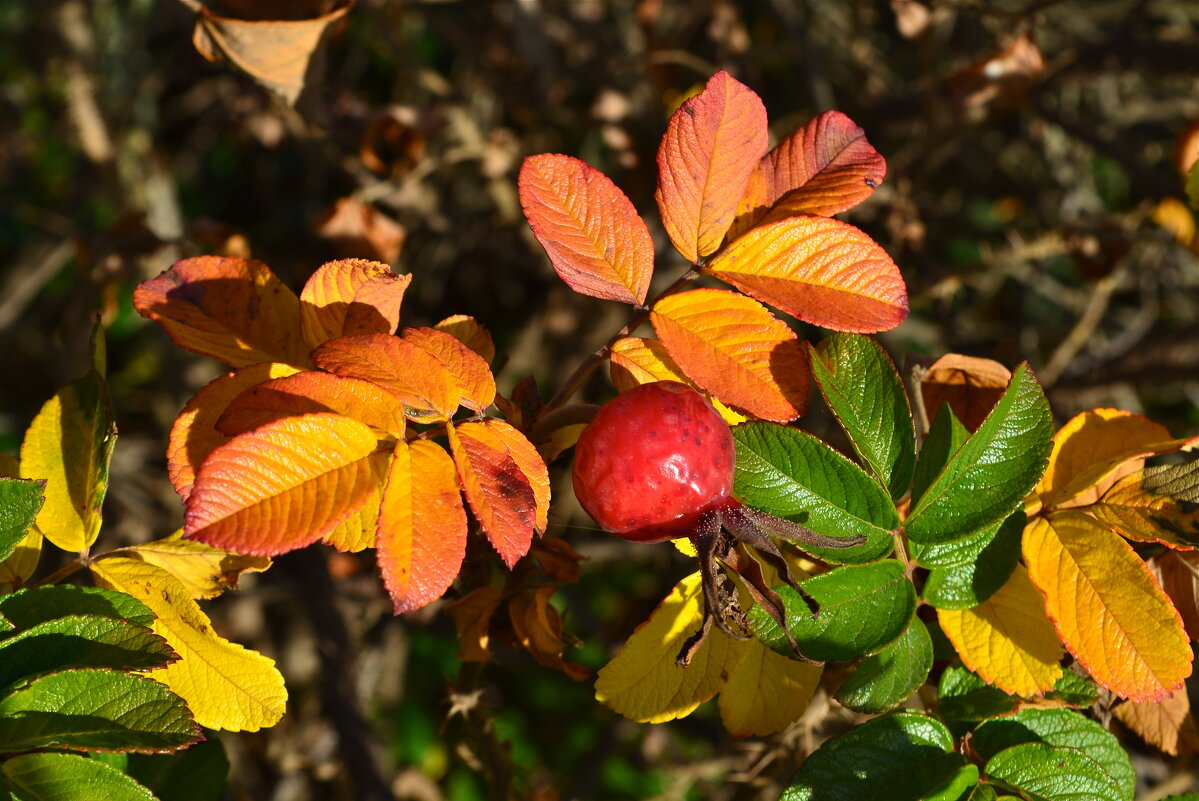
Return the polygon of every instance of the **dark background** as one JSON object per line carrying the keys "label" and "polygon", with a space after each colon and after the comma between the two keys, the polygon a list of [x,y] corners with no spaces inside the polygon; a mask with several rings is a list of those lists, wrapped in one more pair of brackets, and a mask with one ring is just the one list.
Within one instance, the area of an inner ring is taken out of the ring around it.
{"label": "dark background", "polygon": [[[214,360],[183,352],[131,308],[131,288],[184,256],[220,252],[261,258],[297,291],[318,264],[340,256],[376,257],[415,277],[404,303],[404,324],[429,324],[457,312],[477,316],[497,339],[502,393],[531,373],[548,396],[580,360],[624,324],[625,308],[575,295],[556,279],[520,213],[515,177],[523,156],[546,151],[575,155],[608,174],[644,213],[659,249],[658,279],[668,283],[685,269],[666,243],[653,202],[656,148],[673,107],[722,67],[764,98],[775,141],[823,110],[838,109],[856,121],[888,162],[887,179],[870,200],[846,216],[888,250],[908,282],[913,314],[882,339],[897,357],[955,352],[1033,365],[1061,422],[1082,409],[1109,405],[1144,413],[1183,436],[1199,430],[1199,262],[1174,153],[1189,121],[1199,116],[1199,3],[1180,0],[964,0],[922,4],[907,0],[397,2],[362,0],[327,31],[294,108],[237,67],[206,61],[192,44],[197,7],[172,0],[3,0],[0,17],[0,449],[15,453],[26,425],[57,388],[87,369],[87,338],[97,311],[108,330],[110,384],[119,430],[102,548],[166,536],[181,524],[181,506],[165,478],[165,434],[187,398],[223,370]],[[710,705],[674,725],[642,726],[621,719],[593,701],[591,687],[501,648],[484,668],[459,665],[453,628],[437,606],[396,621],[366,555],[345,560],[312,547],[208,606],[222,634],[279,659],[291,696],[288,716],[272,731],[223,737],[233,762],[229,798],[294,800],[355,798],[474,799],[496,794],[476,769],[495,748],[513,764],[511,793],[522,798],[771,799],[805,753],[850,718],[820,693],[802,722],[776,738],[730,741]],[[558,500],[550,529],[588,557],[581,580],[559,595],[567,626],[583,644],[567,657],[597,669],[688,567],[673,549],[629,546],[604,539],[575,515],[561,461],[552,468]],[[312,17],[338,10],[333,0],[208,4],[217,14]],[[1147,753],[1137,764],[1148,786],[1184,769],[1173,790],[1187,789],[1188,769]],[[585,400],[601,400],[610,389],[602,377],[587,387]],[[452,700],[475,705],[469,714],[451,714]],[[349,217],[328,219],[339,201]]]}

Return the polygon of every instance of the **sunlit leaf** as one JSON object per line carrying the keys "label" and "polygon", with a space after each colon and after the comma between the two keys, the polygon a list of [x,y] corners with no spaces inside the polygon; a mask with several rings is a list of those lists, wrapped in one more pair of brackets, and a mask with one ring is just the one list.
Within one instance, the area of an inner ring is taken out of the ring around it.
{"label": "sunlit leaf", "polygon": [[236,589],[242,573],[265,571],[272,563],[266,557],[232,553],[195,541],[182,539],[180,531],[169,537],[115,550],[108,553],[132,559],[138,559],[158,566],[171,573],[185,588],[189,597],[199,599],[216,597],[228,589]]}
{"label": "sunlit leaf", "polygon": [[70,383],[44,404],[26,432],[20,455],[20,477],[28,479],[46,479],[45,500],[36,518],[37,529],[51,542],[61,549],[71,552],[83,551],[95,541],[101,527],[101,508],[108,489],[109,466],[116,440],[116,425],[104,380],[94,370]]}
{"label": "sunlit leaf", "polygon": [[330,412],[353,418],[385,434],[401,438],[406,430],[405,409],[401,400],[385,389],[369,381],[313,370],[263,381],[243,391],[230,402],[215,426],[225,436],[232,437],[289,416],[325,412]]}
{"label": "sunlit leaf", "polygon": [[396,615],[419,608],[442,595],[457,576],[466,550],[467,522],[453,460],[441,446],[427,440],[417,440],[410,443],[398,442],[392,455],[387,482],[379,514],[376,546],[379,568]]}
{"label": "sunlit leaf", "polygon": [[216,429],[217,423],[232,401],[248,389],[265,381],[298,373],[299,368],[279,363],[263,363],[253,365],[222,375],[198,391],[188,402],[175,421],[170,432],[167,453],[168,477],[177,492],[186,503],[191,493],[197,469],[206,457],[217,447],[227,442],[229,438]]}
{"label": "sunlit leaf", "polygon": [[886,171],[885,160],[867,141],[863,130],[840,111],[826,111],[797,129],[762,158],[746,193],[742,198],[733,231],[738,235],[765,219],[774,220],[802,214],[830,216],[852,208],[867,199],[884,179]]}
{"label": "sunlit leaf", "polygon": [[718,706],[724,727],[733,737],[764,736],[782,731],[800,718],[806,709],[819,682],[824,668],[785,657],[755,642],[744,650],[744,655],[732,669],[727,682],[720,691]]}
{"label": "sunlit leaf", "polygon": [[450,316],[434,325],[435,329],[452,335],[480,356],[489,364],[495,359],[495,348],[490,334],[475,318],[468,315],[460,314]]}
{"label": "sunlit leaf", "polygon": [[403,339],[415,344],[432,355],[448,372],[457,386],[461,404],[481,414],[495,400],[496,388],[494,378],[486,361],[466,345],[450,334],[430,328],[410,327],[403,330]]}
{"label": "sunlit leaf", "polygon": [[300,333],[300,300],[264,263],[250,259],[203,256],[179,261],[156,278],[139,284],[134,291],[133,302],[139,313],[158,322],[178,346],[218,358],[235,368],[261,362],[280,362],[300,366],[308,366],[308,347]]}
{"label": "sunlit leaf", "polygon": [[421,423],[448,420],[459,406],[460,391],[454,377],[438,359],[415,343],[400,337],[384,334],[367,334],[330,340],[314,350],[312,356],[317,366],[334,374],[369,381],[391,392],[404,403],[408,417]]}
{"label": "sunlit leaf", "polygon": [[1179,615],[1131,546],[1085,513],[1066,511],[1032,521],[1024,533],[1023,552],[1031,580],[1045,597],[1046,609],[1064,643],[1097,682],[1122,697],[1140,701],[1160,699],[1176,691],[1191,670],[1192,652]]}
{"label": "sunlit leaf", "polygon": [[377,333],[392,334],[398,326],[403,296],[412,279],[411,275],[396,275],[387,264],[361,259],[345,259],[324,264],[311,275],[300,294],[300,325],[304,340],[311,349],[328,340],[345,335]]}
{"label": "sunlit leaf", "polygon": [[95,801],[98,797],[110,801],[158,801],[157,797],[142,785],[121,771],[97,760],[80,755],[57,752],[17,754],[0,764],[0,773],[8,790],[15,794],[9,797],[23,801]]}
{"label": "sunlit leaf", "polygon": [[1059,663],[1063,653],[1053,626],[1045,614],[1043,599],[1029,580],[1027,570],[1018,566],[1007,582],[987,600],[972,608],[960,610],[938,610],[938,620],[966,667],[1003,691],[1019,695],[1043,694],[1049,692],[1062,671]]}
{"label": "sunlit leaf", "polygon": [[343,519],[357,510],[381,483],[385,457],[376,454],[376,437],[365,424],[336,414],[312,414],[278,420],[235,438],[215,449],[203,463],[188,501],[185,519],[185,536],[213,546],[257,555],[272,555],[302,547],[332,531]]}
{"label": "sunlit leaf", "polygon": [[121,557],[104,557],[91,564],[92,575],[104,586],[133,595],[152,610],[156,618],[152,627],[180,655],[180,661],[147,675],[166,685],[185,699],[197,722],[207,728],[235,731],[253,731],[274,725],[282,717],[287,696],[282,677],[271,659],[218,636],[197,603],[189,597],[187,589],[166,570],[143,561]]}
{"label": "sunlit leaf", "polygon": [[537,499],[529,480],[511,454],[503,437],[482,422],[469,422],[448,427],[451,448],[461,484],[475,518],[493,546],[509,568],[529,550],[537,520]]}
{"label": "sunlit leaf", "polygon": [[897,707],[913,694],[927,679],[933,664],[933,646],[927,627],[919,618],[913,618],[907,629],[899,639],[877,653],[861,660],[836,693],[837,700],[849,709],[866,714],[879,714]]}
{"label": "sunlit leaf", "polygon": [[1130,801],[1131,797],[1123,794],[1113,778],[1098,763],[1080,750],[1037,742],[1028,742],[1005,749],[997,754],[984,765],[984,770],[991,781],[1026,798],[1044,799],[1048,801],[1071,801],[1076,798],[1091,801]]}
{"label": "sunlit leaf", "polygon": [[548,525],[551,487],[547,466],[535,447],[521,432],[508,423],[497,419],[486,419],[482,423],[502,440],[509,454],[529,482],[535,499],[535,529],[539,534],[544,533]]}
{"label": "sunlit leaf", "polygon": [[700,627],[703,599],[699,572],[682,580],[644,623],[635,630],[618,653],[598,673],[595,689],[597,700],[623,716],[639,722],[659,723],[687,716],[697,707],[720,691],[746,652],[749,641],[735,641],[718,631],[713,631],[698,648],[686,668],[678,667],[676,659],[683,644]]}
{"label": "sunlit leaf", "polygon": [[384,486],[380,485],[368,497],[361,507],[343,520],[331,531],[322,537],[321,541],[344,553],[356,553],[376,546],[376,535]]}
{"label": "sunlit leaf", "polygon": [[864,333],[887,330],[901,323],[909,313],[905,283],[890,256],[861,230],[837,220],[813,216],[800,216],[758,226],[735,240],[708,265],[708,272],[762,301],[801,320],[833,330]]}
{"label": "sunlit leaf", "polygon": [[1160,466],[1142,469],[1118,479],[1090,509],[1094,515],[1124,537],[1143,542],[1157,542],[1172,547],[1188,549],[1199,545],[1199,459],[1185,464]]}
{"label": "sunlit leaf", "polygon": [[533,233],[546,251],[556,272],[575,291],[585,295],[639,305],[644,302],[653,270],[654,250],[650,233],[628,197],[604,174],[575,158],[558,154],[542,154],[526,158],[521,167],[518,180],[520,201]]}
{"label": "sunlit leaf", "polygon": [[685,259],[693,263],[716,250],[733,222],[738,205],[751,175],[768,146],[767,113],[759,96],[721,70],[711,78],[702,92],[688,100],[672,115],[658,152],[659,177],[656,198],[663,223],[672,242]]}
{"label": "sunlit leaf", "polygon": [[[692,384],[659,340],[637,337],[623,337],[611,346],[610,360],[612,381],[618,392],[625,392],[640,384],[666,380]],[[707,396],[714,407],[731,426],[746,421],[746,417],[735,412],[713,397]]]}
{"label": "sunlit leaf", "polygon": [[787,422],[802,414],[806,407],[808,390],[808,367],[806,351],[794,332],[755,301],[737,293],[714,289],[697,289],[665,297],[655,304],[651,316],[653,326],[670,355],[692,381],[734,409],[762,419]]}

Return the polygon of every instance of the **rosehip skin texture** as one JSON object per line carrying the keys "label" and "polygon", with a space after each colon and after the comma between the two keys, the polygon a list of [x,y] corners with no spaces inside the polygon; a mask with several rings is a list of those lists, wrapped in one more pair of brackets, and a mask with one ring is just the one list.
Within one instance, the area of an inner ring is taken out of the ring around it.
{"label": "rosehip skin texture", "polygon": [[601,528],[625,540],[648,543],[691,535],[704,512],[740,506],[732,497],[735,456],[734,440],[730,428],[703,396],[683,383],[664,381],[637,386],[602,406],[576,444],[572,486],[580,503]]}

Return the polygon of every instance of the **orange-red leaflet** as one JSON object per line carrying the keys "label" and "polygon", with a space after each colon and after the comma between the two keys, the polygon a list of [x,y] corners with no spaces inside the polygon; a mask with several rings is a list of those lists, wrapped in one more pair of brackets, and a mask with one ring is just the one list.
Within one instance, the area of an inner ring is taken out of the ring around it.
{"label": "orange-red leaflet", "polygon": [[184,536],[234,552],[262,555],[272,555],[296,549],[325,536],[363,505],[382,483],[387,454],[376,454],[377,438],[366,424],[340,415],[324,413],[285,418],[247,432],[214,449],[200,467],[186,507]]}
{"label": "orange-red leaflet", "polygon": [[300,294],[300,324],[304,339],[310,348],[338,336],[372,333],[393,333],[398,326],[403,296],[412,279],[411,275],[396,275],[387,264],[361,259],[345,259],[324,264],[311,275]]}
{"label": "orange-red leaflet", "polygon": [[867,199],[884,179],[886,172],[885,160],[868,142],[862,129],[840,111],[826,111],[796,130],[762,158],[741,201],[734,231],[741,233],[766,219],[772,221],[799,214],[830,216],[850,209]]}
{"label": "orange-red leaflet", "polygon": [[228,437],[217,430],[216,424],[231,402],[249,388],[270,379],[295,374],[299,369],[290,365],[275,363],[259,363],[220,376],[198,391],[187,403],[174,423],[170,433],[167,453],[168,477],[177,492],[186,503],[191,492],[197,469],[212,450],[228,441]]}
{"label": "orange-red leaflet", "polygon": [[458,574],[466,549],[467,523],[454,462],[442,447],[426,439],[409,443],[399,440],[393,452],[379,515],[376,542],[378,566],[396,615],[419,608],[443,595]]}
{"label": "orange-red leaflet", "polygon": [[452,335],[432,328],[410,327],[403,330],[403,339],[416,345],[426,351],[442,364],[458,387],[460,403],[476,412],[482,413],[495,399],[496,385],[488,364],[482,357]]}
{"label": "orange-red leaflet", "polygon": [[573,157],[557,154],[541,154],[524,159],[518,179],[519,195],[525,216],[559,276],[575,291],[590,296],[640,305],[644,302],[653,268],[654,248],[648,229],[627,196],[601,172]]}
{"label": "orange-red leaflet", "polygon": [[235,368],[261,362],[282,362],[299,366],[309,365],[308,348],[300,333],[300,301],[264,263],[251,259],[205,256],[181,260],[157,277],[139,284],[134,291],[133,302],[139,313],[159,323],[178,346],[218,358]]}
{"label": "orange-red leaflet", "polygon": [[733,221],[739,203],[750,177],[768,146],[767,115],[759,96],[723,70],[712,76],[702,92],[688,100],[672,115],[658,151],[659,180],[655,197],[663,223],[674,246],[689,261],[694,263],[719,247]]}
{"label": "orange-red leaflet", "polygon": [[233,400],[217,422],[217,428],[226,436],[235,436],[283,417],[309,413],[332,412],[356,419],[385,434],[401,438],[405,431],[404,406],[398,398],[381,387],[368,381],[313,370],[263,382],[244,391]]}
{"label": "orange-red leaflet", "polygon": [[1023,552],[1033,583],[1046,598],[1046,610],[1063,642],[1098,683],[1120,696],[1140,701],[1159,700],[1176,691],[1191,671],[1192,653],[1180,616],[1139,557],[1125,541],[1082,512],[1067,510],[1031,521],[1024,531]]}
{"label": "orange-red leaflet", "polygon": [[438,359],[414,342],[388,334],[368,334],[343,337],[328,341],[313,351],[312,357],[318,367],[338,375],[370,381],[389,391],[405,404],[407,417],[418,422],[447,421],[459,407],[460,390],[454,377]]}
{"label": "orange-red leaflet", "polygon": [[460,482],[475,518],[497,552],[509,568],[529,550],[537,520],[537,500],[529,479],[511,454],[503,438],[483,422],[468,422],[446,427]]}
{"label": "orange-red leaflet", "polygon": [[697,289],[665,297],[655,304],[651,313],[652,325],[671,356],[688,378],[733,408],[762,419],[786,422],[800,415],[806,407],[808,388],[808,365],[806,351],[794,332],[755,300],[731,291],[712,289]]}
{"label": "orange-red leaflet", "polygon": [[714,275],[762,301],[804,321],[838,331],[867,333],[891,329],[904,320],[909,312],[906,287],[896,265],[881,247],[857,228],[825,217],[800,216],[758,226],[734,241],[707,268]]}

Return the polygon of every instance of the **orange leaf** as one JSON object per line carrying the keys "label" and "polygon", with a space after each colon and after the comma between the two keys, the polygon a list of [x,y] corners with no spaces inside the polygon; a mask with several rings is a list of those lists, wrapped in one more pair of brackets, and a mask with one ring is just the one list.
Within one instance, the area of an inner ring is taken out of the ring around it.
{"label": "orange leaf", "polygon": [[407,417],[419,422],[431,422],[449,419],[459,406],[459,389],[454,378],[441,362],[414,342],[388,334],[367,334],[343,337],[328,341],[313,351],[312,356],[317,366],[334,374],[369,381],[389,391],[405,404]]}
{"label": "orange leaf", "polygon": [[575,291],[585,295],[639,305],[644,302],[653,268],[654,248],[648,229],[627,196],[601,172],[575,158],[558,154],[541,154],[524,159],[518,178],[520,202],[535,236],[547,253],[556,272]]}
{"label": "orange leaf", "polygon": [[754,300],[730,291],[713,289],[698,289],[664,297],[656,303],[651,314],[651,322],[660,339],[673,359],[691,380],[736,410],[762,419],[785,422],[800,416],[806,406],[809,369],[806,351],[793,331]]}
{"label": "orange leaf", "polygon": [[536,521],[536,497],[528,479],[510,454],[504,440],[484,423],[469,422],[446,427],[460,482],[475,518],[509,569],[529,550]]}
{"label": "orange leaf", "polygon": [[920,387],[927,419],[934,420],[941,407],[948,402],[959,421],[970,431],[976,430],[997,403],[1010,382],[1011,372],[998,361],[948,353],[929,366],[921,381]]}
{"label": "orange leaf", "polygon": [[1155,542],[1174,548],[1189,550],[1199,544],[1199,491],[1196,473],[1199,464],[1162,466],[1138,470],[1118,479],[1090,509],[1096,517],[1124,537],[1143,542]]}
{"label": "orange leaf", "polygon": [[461,404],[481,414],[495,399],[496,385],[488,364],[482,357],[452,335],[432,328],[416,327],[403,329],[403,339],[416,345],[427,352],[440,362],[456,383],[460,395],[459,400]]}
{"label": "orange leaf", "polygon": [[201,466],[186,507],[184,536],[227,550],[258,555],[272,555],[296,549],[323,537],[359,508],[379,486],[385,461],[375,454],[376,437],[364,423],[335,414],[311,414],[277,421],[234,438],[213,450]]}
{"label": "orange leaf", "polygon": [[[640,384],[669,380],[692,384],[659,340],[636,337],[624,337],[613,344],[610,350],[610,369],[612,381],[618,392],[622,393]],[[746,417],[733,411],[718,400],[709,396],[710,401],[730,426],[746,421]]]}
{"label": "orange leaf", "polygon": [[801,214],[830,216],[850,209],[867,199],[887,174],[885,160],[867,141],[864,131],[847,116],[837,111],[827,111],[800,127],[763,157],[750,184],[751,188],[743,198],[734,230],[742,233],[765,219],[773,221]]}
{"label": "orange leaf", "polygon": [[467,521],[453,461],[441,446],[427,440],[418,440],[411,443],[398,442],[392,457],[380,512],[376,545],[379,568],[397,615],[424,606],[442,595],[458,575],[466,548]]}
{"label": "orange leaf", "polygon": [[154,279],[142,282],[135,288],[133,302],[139,313],[159,323],[176,344],[188,350],[218,358],[234,367],[272,361],[304,366],[309,365],[308,350],[299,330],[299,299],[261,262],[249,259],[204,256],[181,260]]}
{"label": "orange leaf", "polygon": [[1185,683],[1176,693],[1160,701],[1139,703],[1130,701],[1123,702],[1114,708],[1115,717],[1135,732],[1146,742],[1166,753],[1175,756],[1182,752],[1193,753],[1199,745],[1199,735],[1191,710],[1187,689]]}
{"label": "orange leaf", "polygon": [[546,464],[533,444],[518,430],[507,422],[496,419],[488,419],[483,422],[491,432],[499,436],[513,460],[529,482],[535,498],[535,527],[538,534],[543,534],[548,525],[548,516],[551,487]]}
{"label": "orange leaf", "polygon": [[1196,440],[1171,439],[1167,429],[1143,416],[1120,410],[1100,408],[1081,413],[1065,424],[1056,434],[1048,468],[1035,490],[1045,506],[1053,506],[1068,501],[1097,485],[1125,463],[1131,460],[1176,450]]}
{"label": "orange leaf", "polygon": [[702,92],[686,101],[672,116],[658,152],[659,182],[655,195],[663,223],[676,249],[692,264],[716,250],[732,224],[738,205],[751,176],[768,145],[767,117],[763,104],[755,93],[722,70],[713,75]]}
{"label": "orange leaf", "polygon": [[332,412],[356,419],[383,433],[402,438],[405,430],[404,406],[396,396],[371,382],[314,370],[266,381],[244,391],[231,402],[217,423],[217,428],[226,436],[235,436],[284,417],[311,413]]}
{"label": "orange leaf", "polygon": [[767,303],[806,322],[839,331],[854,332],[875,332],[893,328],[905,319],[909,310],[906,288],[898,269],[886,252],[859,229],[837,220],[813,216],[801,216],[761,225],[733,241],[707,268],[712,274]]}
{"label": "orange leaf", "polygon": [[569,677],[577,681],[587,678],[591,672],[587,667],[563,660],[566,644],[559,614],[550,602],[557,589],[553,586],[541,586],[531,593],[524,592],[514,595],[509,601],[508,610],[514,633],[518,641],[534,658],[541,665],[563,671]]}
{"label": "orange leaf", "polygon": [[966,667],[1007,693],[1021,695],[1043,694],[1051,690],[1062,673],[1060,663],[1062,648],[1052,624],[1045,615],[1043,598],[1032,584],[1024,567],[1018,564],[1016,570],[1005,584],[987,600],[972,608],[960,610],[938,609],[938,621]]}
{"label": "orange leaf", "polygon": [[188,402],[174,423],[170,433],[167,452],[168,476],[177,493],[186,502],[191,492],[197,469],[212,450],[228,441],[228,437],[217,430],[216,424],[231,402],[249,388],[269,379],[290,375],[298,372],[297,368],[285,364],[259,363],[220,376],[198,391]]}
{"label": "orange leaf", "polygon": [[1032,581],[1046,597],[1046,609],[1065,645],[1098,683],[1122,697],[1141,701],[1162,699],[1177,690],[1191,670],[1192,653],[1178,613],[1130,546],[1089,516],[1076,511],[1065,511],[1032,521],[1024,531],[1023,551]]}
{"label": "orange leaf", "polygon": [[392,334],[398,326],[403,295],[411,282],[411,275],[396,275],[387,264],[359,259],[347,259],[324,264],[313,273],[301,292],[300,324],[305,341],[312,349],[330,339],[346,335],[377,333]]}
{"label": "orange leaf", "polygon": [[452,335],[480,356],[489,364],[495,359],[495,348],[489,332],[474,318],[468,315],[460,314],[450,316],[439,322],[433,327],[437,330],[443,331]]}

